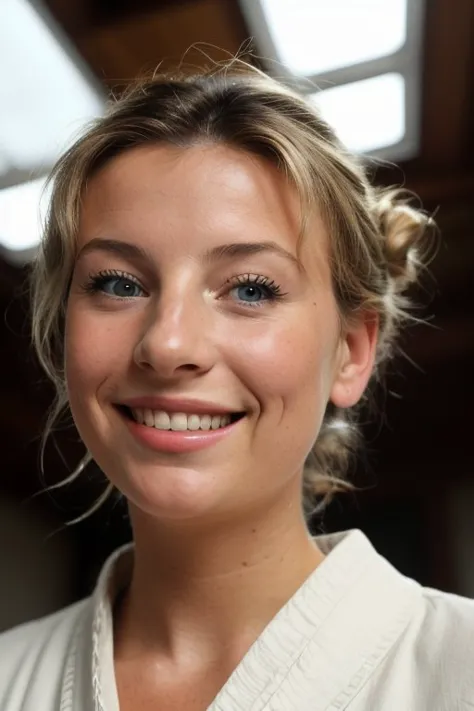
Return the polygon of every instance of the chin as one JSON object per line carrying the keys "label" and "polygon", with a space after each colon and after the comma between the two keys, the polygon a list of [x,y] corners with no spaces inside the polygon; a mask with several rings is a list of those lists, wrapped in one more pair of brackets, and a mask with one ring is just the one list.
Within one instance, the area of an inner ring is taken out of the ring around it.
{"label": "chin", "polygon": [[[211,518],[222,510],[224,492],[216,487],[216,477],[208,472],[182,466],[156,465],[147,467],[141,464],[139,472],[131,470],[122,473],[121,481],[116,483],[118,487],[135,510],[157,519],[164,520],[183,521],[205,517]],[[229,501],[232,499],[230,489],[227,496]]]}

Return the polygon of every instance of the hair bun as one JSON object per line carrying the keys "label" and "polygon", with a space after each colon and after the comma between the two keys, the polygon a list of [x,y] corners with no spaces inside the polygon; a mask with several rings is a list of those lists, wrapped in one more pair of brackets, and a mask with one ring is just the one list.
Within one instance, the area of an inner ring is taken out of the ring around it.
{"label": "hair bun", "polygon": [[389,274],[392,279],[393,287],[396,292],[401,292],[406,289],[408,285],[416,281],[421,263],[428,246],[428,239],[435,227],[433,219],[417,208],[412,207],[409,203],[415,197],[408,192],[398,189],[379,191],[375,209],[375,217],[381,234],[384,239],[384,250]]}

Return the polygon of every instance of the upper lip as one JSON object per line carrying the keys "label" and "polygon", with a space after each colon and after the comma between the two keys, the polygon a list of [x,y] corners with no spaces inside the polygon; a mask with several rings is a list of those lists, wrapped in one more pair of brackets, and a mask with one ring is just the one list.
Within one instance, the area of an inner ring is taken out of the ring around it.
{"label": "upper lip", "polygon": [[208,401],[189,398],[174,398],[163,396],[138,396],[120,402],[120,404],[132,409],[140,408],[163,411],[171,413],[200,414],[221,415],[230,414],[243,411],[230,408]]}

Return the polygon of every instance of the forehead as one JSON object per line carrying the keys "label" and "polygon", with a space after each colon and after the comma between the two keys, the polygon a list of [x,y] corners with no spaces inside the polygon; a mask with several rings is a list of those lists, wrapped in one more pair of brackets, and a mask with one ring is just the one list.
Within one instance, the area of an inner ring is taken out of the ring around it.
{"label": "forehead", "polygon": [[[79,244],[102,234],[148,241],[166,248],[178,247],[179,238],[184,236],[198,247],[204,241],[209,243],[240,240],[272,239],[296,254],[301,222],[301,202],[296,190],[277,167],[267,160],[229,146],[218,144],[183,147],[160,144],[131,149],[108,162],[89,180],[82,201]],[[318,213],[311,215],[308,226],[310,249],[304,243],[301,256],[305,261],[326,245],[325,228]]]}

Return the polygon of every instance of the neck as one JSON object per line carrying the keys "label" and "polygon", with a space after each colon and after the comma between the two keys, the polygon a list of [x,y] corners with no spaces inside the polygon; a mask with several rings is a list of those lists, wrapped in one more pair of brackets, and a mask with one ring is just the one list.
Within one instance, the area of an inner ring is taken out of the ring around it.
{"label": "neck", "polygon": [[150,654],[179,663],[191,654],[204,663],[227,659],[231,664],[236,664],[269,622],[319,564],[324,557],[309,535],[300,507],[285,505],[266,512],[233,524],[228,520],[221,525],[197,530],[189,525],[165,525],[132,508],[130,512],[134,531],[135,555],[132,580],[117,616],[115,654],[123,659],[140,654]]}

